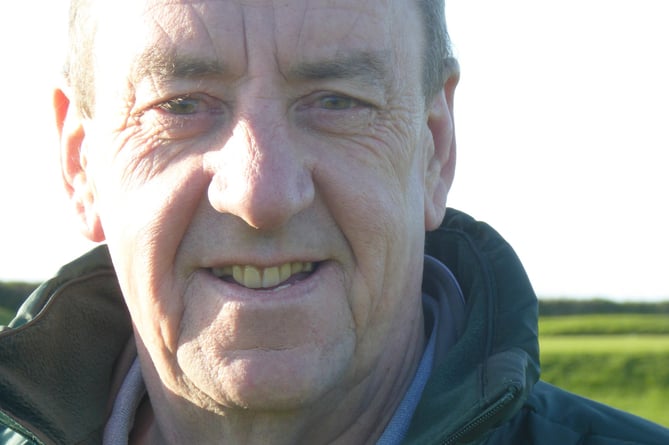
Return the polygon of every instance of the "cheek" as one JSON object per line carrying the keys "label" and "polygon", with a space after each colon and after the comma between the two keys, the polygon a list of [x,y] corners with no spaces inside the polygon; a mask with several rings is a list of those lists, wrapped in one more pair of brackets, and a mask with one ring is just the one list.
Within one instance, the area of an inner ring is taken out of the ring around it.
{"label": "cheek", "polygon": [[118,256],[123,269],[142,271],[138,281],[154,280],[158,281],[166,278],[171,274],[179,252],[180,245],[190,223],[195,216],[206,186],[204,182],[190,175],[187,166],[177,164],[170,170],[180,173],[171,175],[165,174],[138,185],[125,183],[112,185],[109,192],[100,191],[100,216],[112,256]]}
{"label": "cheek", "polygon": [[417,150],[415,140],[396,131],[383,134],[379,131],[376,137],[369,137],[320,151],[315,176],[318,190],[322,193],[325,204],[339,228],[345,235],[356,257],[374,256],[380,259],[407,252],[408,245],[416,235],[422,237],[424,231],[423,216],[425,173],[424,159]]}
{"label": "cheek", "polygon": [[[167,261],[173,259],[177,246],[207,187],[207,178],[202,172],[202,155],[192,145],[161,142],[154,134],[143,129],[137,122],[116,132],[102,132],[98,142],[112,141],[106,145],[100,144],[91,163],[92,176],[96,178],[96,203],[103,228],[110,248],[121,248],[137,256],[152,258],[161,250],[160,256]],[[104,134],[111,135],[105,139]]]}
{"label": "cheek", "polygon": [[131,174],[130,160],[123,157],[127,153],[120,153],[108,163],[97,188],[96,204],[101,222],[122,290],[134,319],[141,320],[142,331],[138,333],[151,351],[175,351],[178,328],[183,310],[182,296],[185,289],[189,271],[178,266],[181,252],[181,243],[192,220],[196,217],[199,205],[206,190],[207,182],[197,165],[198,161],[195,157],[176,159],[174,163],[149,176]]}
{"label": "cheek", "polygon": [[356,147],[362,150],[352,154],[351,158],[322,155],[326,165],[319,170],[319,188],[328,209],[345,239],[351,252],[350,279],[351,284],[350,301],[361,351],[373,355],[382,349],[378,344],[386,344],[392,336],[393,327],[402,322],[403,318],[416,316],[409,309],[415,306],[415,298],[420,298],[420,284],[422,277],[422,260],[424,237],[423,158],[411,155],[398,147],[396,151],[379,144],[364,152],[365,147]]}

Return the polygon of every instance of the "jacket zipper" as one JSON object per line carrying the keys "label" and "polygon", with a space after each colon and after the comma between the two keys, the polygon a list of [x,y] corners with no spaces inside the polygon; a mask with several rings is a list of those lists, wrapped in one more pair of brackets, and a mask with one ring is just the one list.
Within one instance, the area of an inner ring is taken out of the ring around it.
{"label": "jacket zipper", "polygon": [[442,444],[445,445],[450,445],[455,444],[464,437],[488,422],[515,401],[519,391],[516,386],[509,386],[503,396],[498,399],[494,404],[489,407],[482,413],[446,439]]}
{"label": "jacket zipper", "polygon": [[25,440],[29,441],[30,445],[45,445],[34,434],[21,424],[14,420],[10,415],[6,413],[2,410],[0,410],[0,430],[3,427],[9,428],[10,431],[20,436]]}

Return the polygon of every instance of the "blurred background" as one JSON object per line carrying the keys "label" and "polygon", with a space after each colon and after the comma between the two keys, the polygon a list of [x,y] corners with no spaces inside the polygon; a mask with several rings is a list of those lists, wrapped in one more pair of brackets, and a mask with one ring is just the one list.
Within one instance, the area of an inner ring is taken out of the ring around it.
{"label": "blurred background", "polygon": [[661,0],[513,0],[498,2],[491,0],[449,0],[445,12],[462,73],[456,100],[456,127],[459,149],[459,164],[450,202],[493,224],[512,243],[524,263],[539,296],[593,297],[598,296],[616,299],[661,299],[669,297],[669,79],[669,26],[669,4]]}

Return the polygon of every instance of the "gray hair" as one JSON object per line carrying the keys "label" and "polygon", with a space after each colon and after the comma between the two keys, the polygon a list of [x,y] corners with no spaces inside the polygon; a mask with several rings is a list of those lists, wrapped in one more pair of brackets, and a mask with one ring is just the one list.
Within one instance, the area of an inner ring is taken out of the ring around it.
{"label": "gray hair", "polygon": [[97,25],[97,21],[93,19],[94,15],[92,11],[93,5],[93,0],[71,0],[69,11],[69,28],[68,43],[63,73],[66,81],[73,90],[76,108],[84,117],[91,117],[94,103],[94,72],[93,68],[94,50],[94,44]]}
{"label": "gray hair", "polygon": [[447,31],[445,15],[445,0],[417,0],[424,25],[424,31],[425,49],[423,55],[423,77],[422,82],[424,95],[427,102],[437,94],[443,87],[449,72],[449,66],[448,61],[453,57],[450,39]]}

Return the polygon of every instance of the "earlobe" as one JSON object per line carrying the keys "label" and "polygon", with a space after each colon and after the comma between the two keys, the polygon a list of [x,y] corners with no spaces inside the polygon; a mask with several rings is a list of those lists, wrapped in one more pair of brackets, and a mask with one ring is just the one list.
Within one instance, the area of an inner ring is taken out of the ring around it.
{"label": "earlobe", "polygon": [[428,126],[433,146],[433,150],[428,161],[426,176],[425,203],[425,229],[429,231],[438,228],[445,214],[447,197],[454,178],[456,159],[456,146],[453,113],[453,106],[454,94],[459,78],[459,68],[455,59],[448,59],[447,64],[448,76],[444,84],[444,88],[434,97],[428,112]]}
{"label": "earlobe", "polygon": [[64,187],[80,221],[80,230],[82,234],[92,241],[99,242],[104,240],[104,233],[95,206],[94,188],[88,175],[86,157],[83,149],[85,141],[85,132],[82,118],[71,101],[67,92],[62,89],[55,89],[53,99],[53,103],[60,145],[60,164]]}

